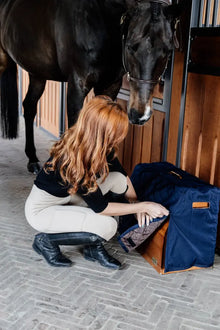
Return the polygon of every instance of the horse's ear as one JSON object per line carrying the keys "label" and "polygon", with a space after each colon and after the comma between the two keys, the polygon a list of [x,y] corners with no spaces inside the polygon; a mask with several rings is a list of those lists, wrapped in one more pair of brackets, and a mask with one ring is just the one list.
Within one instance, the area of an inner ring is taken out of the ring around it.
{"label": "horse's ear", "polygon": [[125,0],[127,8],[129,9],[134,7],[140,0]]}
{"label": "horse's ear", "polygon": [[167,19],[173,20],[174,19],[179,18],[182,14],[187,8],[190,4],[190,0],[183,0],[176,4],[170,5],[166,7],[165,6],[163,10],[165,17],[166,15]]}
{"label": "horse's ear", "polygon": [[176,4],[170,5],[166,7],[164,7],[163,11],[165,16],[171,23],[172,29],[173,27],[173,40],[175,47],[181,51],[183,49],[183,45],[181,23],[181,16],[188,11],[191,5],[191,0],[181,0]]}

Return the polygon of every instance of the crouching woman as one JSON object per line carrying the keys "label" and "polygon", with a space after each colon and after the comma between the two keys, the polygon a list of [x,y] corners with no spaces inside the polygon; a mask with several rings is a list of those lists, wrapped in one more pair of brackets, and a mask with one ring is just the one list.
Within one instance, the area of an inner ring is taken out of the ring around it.
{"label": "crouching woman", "polygon": [[[136,196],[133,186],[119,162],[115,154],[120,143],[126,136],[128,129],[128,118],[119,104],[114,102],[108,96],[97,96],[84,105],[80,112],[76,124],[67,130],[59,141],[54,144],[50,152],[50,157],[37,177],[25,205],[25,213],[27,220],[32,227],[41,233],[36,234],[33,244],[33,248],[38,254],[42,255],[51,266],[71,266],[72,262],[63,255],[59,247],[61,245],[84,245],[84,258],[91,261],[97,261],[103,266],[114,269],[119,269],[121,265],[119,261],[109,255],[103,246],[103,242],[108,241],[114,236],[117,230],[117,223],[113,216],[137,213],[138,225],[143,225],[145,221],[149,222],[151,218],[165,215],[169,212],[161,205],[149,202],[139,202],[130,204],[117,202],[117,198],[123,195],[130,200],[135,200]],[[111,201],[114,194],[114,202]]]}

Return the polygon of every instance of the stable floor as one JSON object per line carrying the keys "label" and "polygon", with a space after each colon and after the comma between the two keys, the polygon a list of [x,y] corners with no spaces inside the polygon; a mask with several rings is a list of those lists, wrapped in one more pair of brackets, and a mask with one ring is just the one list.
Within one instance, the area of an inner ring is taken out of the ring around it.
{"label": "stable floor", "polygon": [[[23,118],[21,118],[19,139],[9,141],[0,139],[0,330],[29,330],[33,329],[46,330],[60,330],[97,329],[112,330],[117,329],[136,330],[140,329],[159,330],[190,330],[197,329],[212,330],[220,329],[220,257],[216,256],[214,268],[164,275],[160,275],[136,252],[126,254],[114,239],[108,246],[109,251],[124,264],[124,269],[117,271],[105,269],[97,264],[84,260],[79,247],[71,246],[62,248],[73,261],[73,268],[54,268],[50,266],[32,250],[32,243],[35,232],[26,222],[24,214],[24,204],[34,181],[34,175],[27,172],[26,167],[27,160],[24,151],[24,137]],[[49,148],[53,140],[48,134],[36,128],[35,137],[39,157],[42,163],[47,159]]]}

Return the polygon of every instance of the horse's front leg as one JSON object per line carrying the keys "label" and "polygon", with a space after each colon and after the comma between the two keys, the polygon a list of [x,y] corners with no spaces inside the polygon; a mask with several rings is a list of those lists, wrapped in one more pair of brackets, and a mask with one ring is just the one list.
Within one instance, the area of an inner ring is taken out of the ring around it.
{"label": "horse's front leg", "polygon": [[46,84],[46,80],[38,79],[29,74],[29,84],[28,91],[25,98],[23,102],[24,111],[25,125],[25,131],[26,137],[25,152],[29,160],[27,167],[30,172],[36,174],[40,171],[41,167],[38,159],[36,155],[36,151],[34,143],[34,130],[33,125],[34,119],[36,115],[37,109],[37,105],[38,101],[43,93]]}
{"label": "horse's front leg", "polygon": [[76,123],[78,116],[79,112],[82,108],[84,99],[88,93],[90,89],[84,85],[82,80],[81,80],[77,77],[72,77],[68,80],[67,101],[67,111],[68,123],[68,127],[70,127]]}

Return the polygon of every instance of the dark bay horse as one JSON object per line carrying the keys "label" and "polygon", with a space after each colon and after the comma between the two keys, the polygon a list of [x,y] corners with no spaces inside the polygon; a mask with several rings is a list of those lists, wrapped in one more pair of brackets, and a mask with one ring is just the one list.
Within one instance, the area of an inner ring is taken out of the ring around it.
{"label": "dark bay horse", "polygon": [[68,82],[67,103],[68,126],[73,125],[81,108],[86,94],[93,88],[96,95],[105,94],[115,99],[119,91],[123,75],[127,72],[130,83],[131,94],[128,109],[128,113],[131,123],[142,125],[151,117],[151,111],[149,99],[154,86],[165,69],[169,54],[173,47],[173,37],[174,19],[178,16],[181,5],[170,5],[168,0],[36,0],[0,0],[0,63],[1,85],[1,116],[3,136],[9,138],[15,138],[17,133],[17,120],[18,114],[16,77],[18,64],[29,73],[29,89],[23,102],[26,133],[26,143],[25,152],[29,159],[28,168],[30,172],[39,172],[39,166],[34,144],[33,123],[37,107],[37,103],[45,88],[46,80],[63,81]]}

